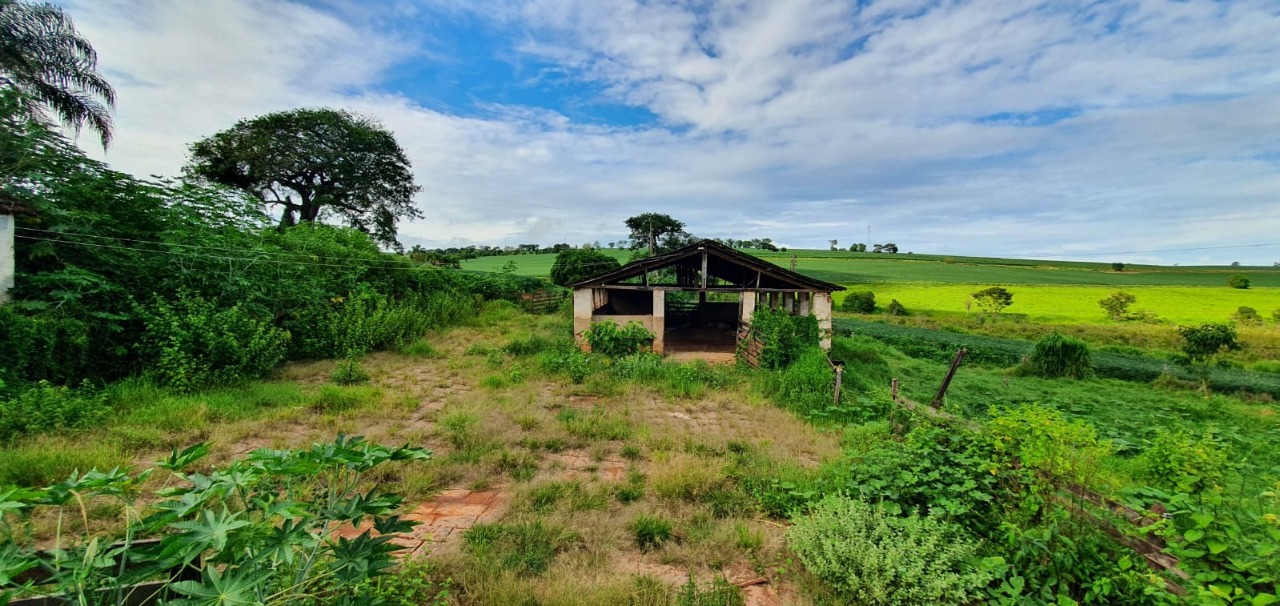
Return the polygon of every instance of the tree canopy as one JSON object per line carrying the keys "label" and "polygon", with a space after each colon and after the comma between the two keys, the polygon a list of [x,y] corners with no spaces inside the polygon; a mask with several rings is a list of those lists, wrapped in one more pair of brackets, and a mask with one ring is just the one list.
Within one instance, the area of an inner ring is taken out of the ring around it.
{"label": "tree canopy", "polygon": [[110,113],[115,101],[115,92],[97,68],[97,55],[90,43],[77,32],[70,17],[60,8],[48,3],[31,3],[14,0],[0,0],[0,88],[19,92],[23,111],[29,117],[42,116],[44,109],[49,109],[64,123],[78,133],[85,126],[99,134],[104,148],[109,144],[112,133],[112,119]]}
{"label": "tree canopy", "polygon": [[421,189],[414,184],[410,163],[394,136],[373,119],[342,110],[326,109],[298,109],[242,120],[231,128],[192,144],[190,161],[184,170],[189,175],[241,189],[260,198],[265,204],[282,208],[281,226],[320,221],[328,214],[336,215],[353,227],[370,234],[382,245],[399,248],[396,236],[398,219],[422,218],[422,212],[414,205],[413,196]]}
{"label": "tree canopy", "polygon": [[684,230],[686,224],[665,214],[657,213],[644,213],[628,218],[625,222],[626,227],[630,230],[631,248],[636,249],[647,246],[649,254],[672,249],[684,244],[689,237]]}
{"label": "tree canopy", "polygon": [[568,249],[558,253],[551,270],[550,275],[553,283],[562,286],[567,286],[593,276],[619,268],[621,265],[616,258],[597,249]]}

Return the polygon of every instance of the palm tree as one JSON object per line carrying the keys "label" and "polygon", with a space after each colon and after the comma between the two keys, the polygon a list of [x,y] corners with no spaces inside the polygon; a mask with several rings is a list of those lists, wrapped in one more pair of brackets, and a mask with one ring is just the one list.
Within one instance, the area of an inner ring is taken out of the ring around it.
{"label": "palm tree", "polygon": [[100,135],[105,150],[111,139],[112,121],[110,114],[115,102],[115,92],[97,69],[97,54],[87,40],[78,34],[70,17],[62,9],[47,3],[34,4],[16,0],[0,0],[0,86],[19,92],[25,101],[25,112],[34,117],[40,114],[43,107],[53,111],[62,122],[72,127],[77,134],[86,126]]}

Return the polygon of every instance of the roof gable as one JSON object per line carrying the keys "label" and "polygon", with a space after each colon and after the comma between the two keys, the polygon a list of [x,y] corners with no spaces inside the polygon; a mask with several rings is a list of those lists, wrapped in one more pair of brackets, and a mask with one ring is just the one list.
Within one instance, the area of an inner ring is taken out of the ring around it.
{"label": "roof gable", "polygon": [[[712,240],[702,240],[665,254],[634,261],[618,269],[570,285],[574,288],[597,287],[633,287],[668,288],[692,290],[739,290],[826,291],[845,290],[841,286],[805,276],[764,260],[738,251]],[[649,273],[659,271],[666,275],[665,281],[650,281]]]}

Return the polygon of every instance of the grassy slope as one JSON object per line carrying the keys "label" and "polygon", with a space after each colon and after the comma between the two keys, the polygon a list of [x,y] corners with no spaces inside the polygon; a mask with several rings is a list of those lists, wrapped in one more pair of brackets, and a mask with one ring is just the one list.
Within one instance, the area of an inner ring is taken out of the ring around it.
{"label": "grassy slope", "polygon": [[[1011,376],[1002,370],[965,366],[955,377],[943,407],[947,411],[970,418],[983,419],[992,411],[1024,404],[1040,404],[1060,410],[1071,417],[1085,420],[1097,428],[1100,436],[1113,441],[1117,454],[1110,466],[1123,476],[1127,471],[1129,458],[1144,449],[1159,430],[1184,430],[1196,435],[1209,429],[1228,439],[1235,448],[1239,459],[1258,473],[1271,479],[1257,478],[1259,487],[1274,481],[1280,465],[1280,451],[1272,447],[1280,438],[1280,416],[1276,415],[1276,404],[1249,404],[1233,397],[1215,396],[1206,398],[1192,391],[1154,389],[1149,385],[1102,379],[1082,381],[1058,380]],[[922,402],[931,400],[947,368],[945,364],[898,356],[888,356],[893,376],[900,379],[902,392],[908,398]],[[1115,480],[1126,483],[1122,477]]]}

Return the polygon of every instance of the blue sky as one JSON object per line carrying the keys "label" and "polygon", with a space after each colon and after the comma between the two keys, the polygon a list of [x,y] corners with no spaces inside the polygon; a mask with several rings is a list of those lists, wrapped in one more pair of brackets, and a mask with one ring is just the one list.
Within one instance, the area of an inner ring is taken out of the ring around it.
{"label": "blue sky", "polygon": [[65,5],[100,53],[102,65],[119,89],[118,137],[105,160],[137,174],[176,174],[188,143],[249,116],[295,107],[340,106],[374,116],[395,132],[412,159],[428,219],[401,225],[405,244],[605,242],[623,237],[622,219],[643,211],[665,212],[685,221],[694,234],[717,237],[767,237],[799,248],[863,242],[892,242],[915,252],[1191,263],[1271,264],[1280,260],[1280,6],[1272,0],[1171,1],[699,0],[490,0],[284,1],[276,0],[68,0]]}

